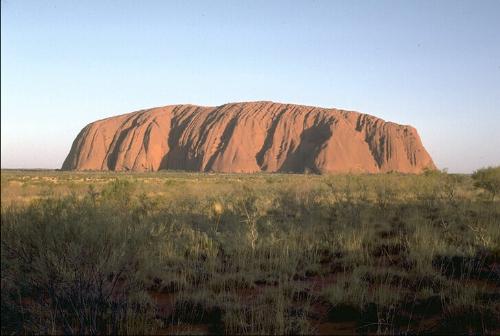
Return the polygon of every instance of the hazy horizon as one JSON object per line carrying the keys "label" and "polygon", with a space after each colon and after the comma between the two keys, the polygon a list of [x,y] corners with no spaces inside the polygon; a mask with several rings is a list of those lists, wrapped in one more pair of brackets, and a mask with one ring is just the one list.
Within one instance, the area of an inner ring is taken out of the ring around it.
{"label": "hazy horizon", "polygon": [[450,172],[469,173],[478,168],[500,164],[500,23],[500,1],[469,2],[465,1],[372,1],[338,2],[327,1],[173,2],[150,1],[143,3],[133,2],[1,1],[1,168],[60,168],[78,132],[87,124],[93,121],[146,108],[183,103],[199,105],[220,105],[232,102],[266,100],[278,102],[346,109],[374,115],[385,120],[414,126],[439,169],[448,168]]}

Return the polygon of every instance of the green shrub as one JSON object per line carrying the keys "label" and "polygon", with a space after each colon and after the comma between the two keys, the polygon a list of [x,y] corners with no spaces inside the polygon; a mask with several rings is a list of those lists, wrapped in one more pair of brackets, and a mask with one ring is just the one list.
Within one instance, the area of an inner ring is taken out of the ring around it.
{"label": "green shrub", "polygon": [[[108,195],[112,199],[101,198],[96,205],[89,197],[80,200],[73,196],[60,199],[49,198],[36,201],[26,208],[11,207],[2,211],[1,241],[2,257],[2,319],[4,311],[3,306],[9,302],[11,307],[16,307],[9,313],[11,319],[20,319],[15,313],[24,310],[23,321],[25,332],[32,333],[96,334],[105,333],[133,334],[154,328],[154,308],[148,296],[144,293],[143,274],[148,264],[150,244],[155,241],[153,226],[146,221],[139,223],[132,220],[133,205],[127,214],[115,207],[115,195]],[[15,297],[30,297],[30,303],[21,307]]]}
{"label": "green shrub", "polygon": [[483,168],[476,171],[472,174],[472,178],[474,181],[474,185],[479,188],[486,190],[491,196],[492,200],[494,200],[496,195],[500,192],[500,166],[494,167]]}

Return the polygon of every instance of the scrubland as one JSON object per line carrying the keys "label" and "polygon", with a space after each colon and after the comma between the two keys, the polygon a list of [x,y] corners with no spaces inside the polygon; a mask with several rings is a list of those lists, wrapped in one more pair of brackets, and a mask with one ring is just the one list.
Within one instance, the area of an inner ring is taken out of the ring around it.
{"label": "scrubland", "polygon": [[387,334],[500,333],[500,210],[498,198],[500,167],[480,171],[472,176],[430,172],[420,175],[383,174],[377,175],[200,174],[176,172],[142,173],[86,173],[47,171],[1,171],[1,334],[221,334]]}

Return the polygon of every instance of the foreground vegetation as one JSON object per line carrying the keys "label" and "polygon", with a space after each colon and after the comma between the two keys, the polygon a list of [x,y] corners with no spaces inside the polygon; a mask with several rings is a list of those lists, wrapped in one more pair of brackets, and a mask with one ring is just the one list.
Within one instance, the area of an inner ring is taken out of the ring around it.
{"label": "foreground vegetation", "polygon": [[1,298],[2,334],[46,333],[87,334],[202,334],[219,333],[242,334],[351,333],[412,334],[431,333],[500,333],[500,210],[497,198],[500,167],[469,176],[430,172],[420,176],[408,176],[395,174],[359,176],[197,174],[179,173],[129,174],[2,171],[1,250]]}

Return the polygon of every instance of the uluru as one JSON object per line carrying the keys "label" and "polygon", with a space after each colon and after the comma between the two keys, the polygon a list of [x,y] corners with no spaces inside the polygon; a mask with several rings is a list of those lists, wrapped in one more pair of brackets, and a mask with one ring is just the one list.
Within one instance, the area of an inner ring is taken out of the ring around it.
{"label": "uluru", "polygon": [[253,102],[232,103],[214,107],[197,106],[188,104],[167,106],[147,109],[92,122],[83,128],[74,141],[70,151],[62,166],[62,170],[135,171],[156,171],[164,169],[206,172],[227,172],[250,173],[254,172],[333,173],[382,173],[386,172],[419,173],[426,169],[436,169],[432,159],[422,144],[416,129],[411,126],[387,122],[371,115],[345,110],[261,101]]}

